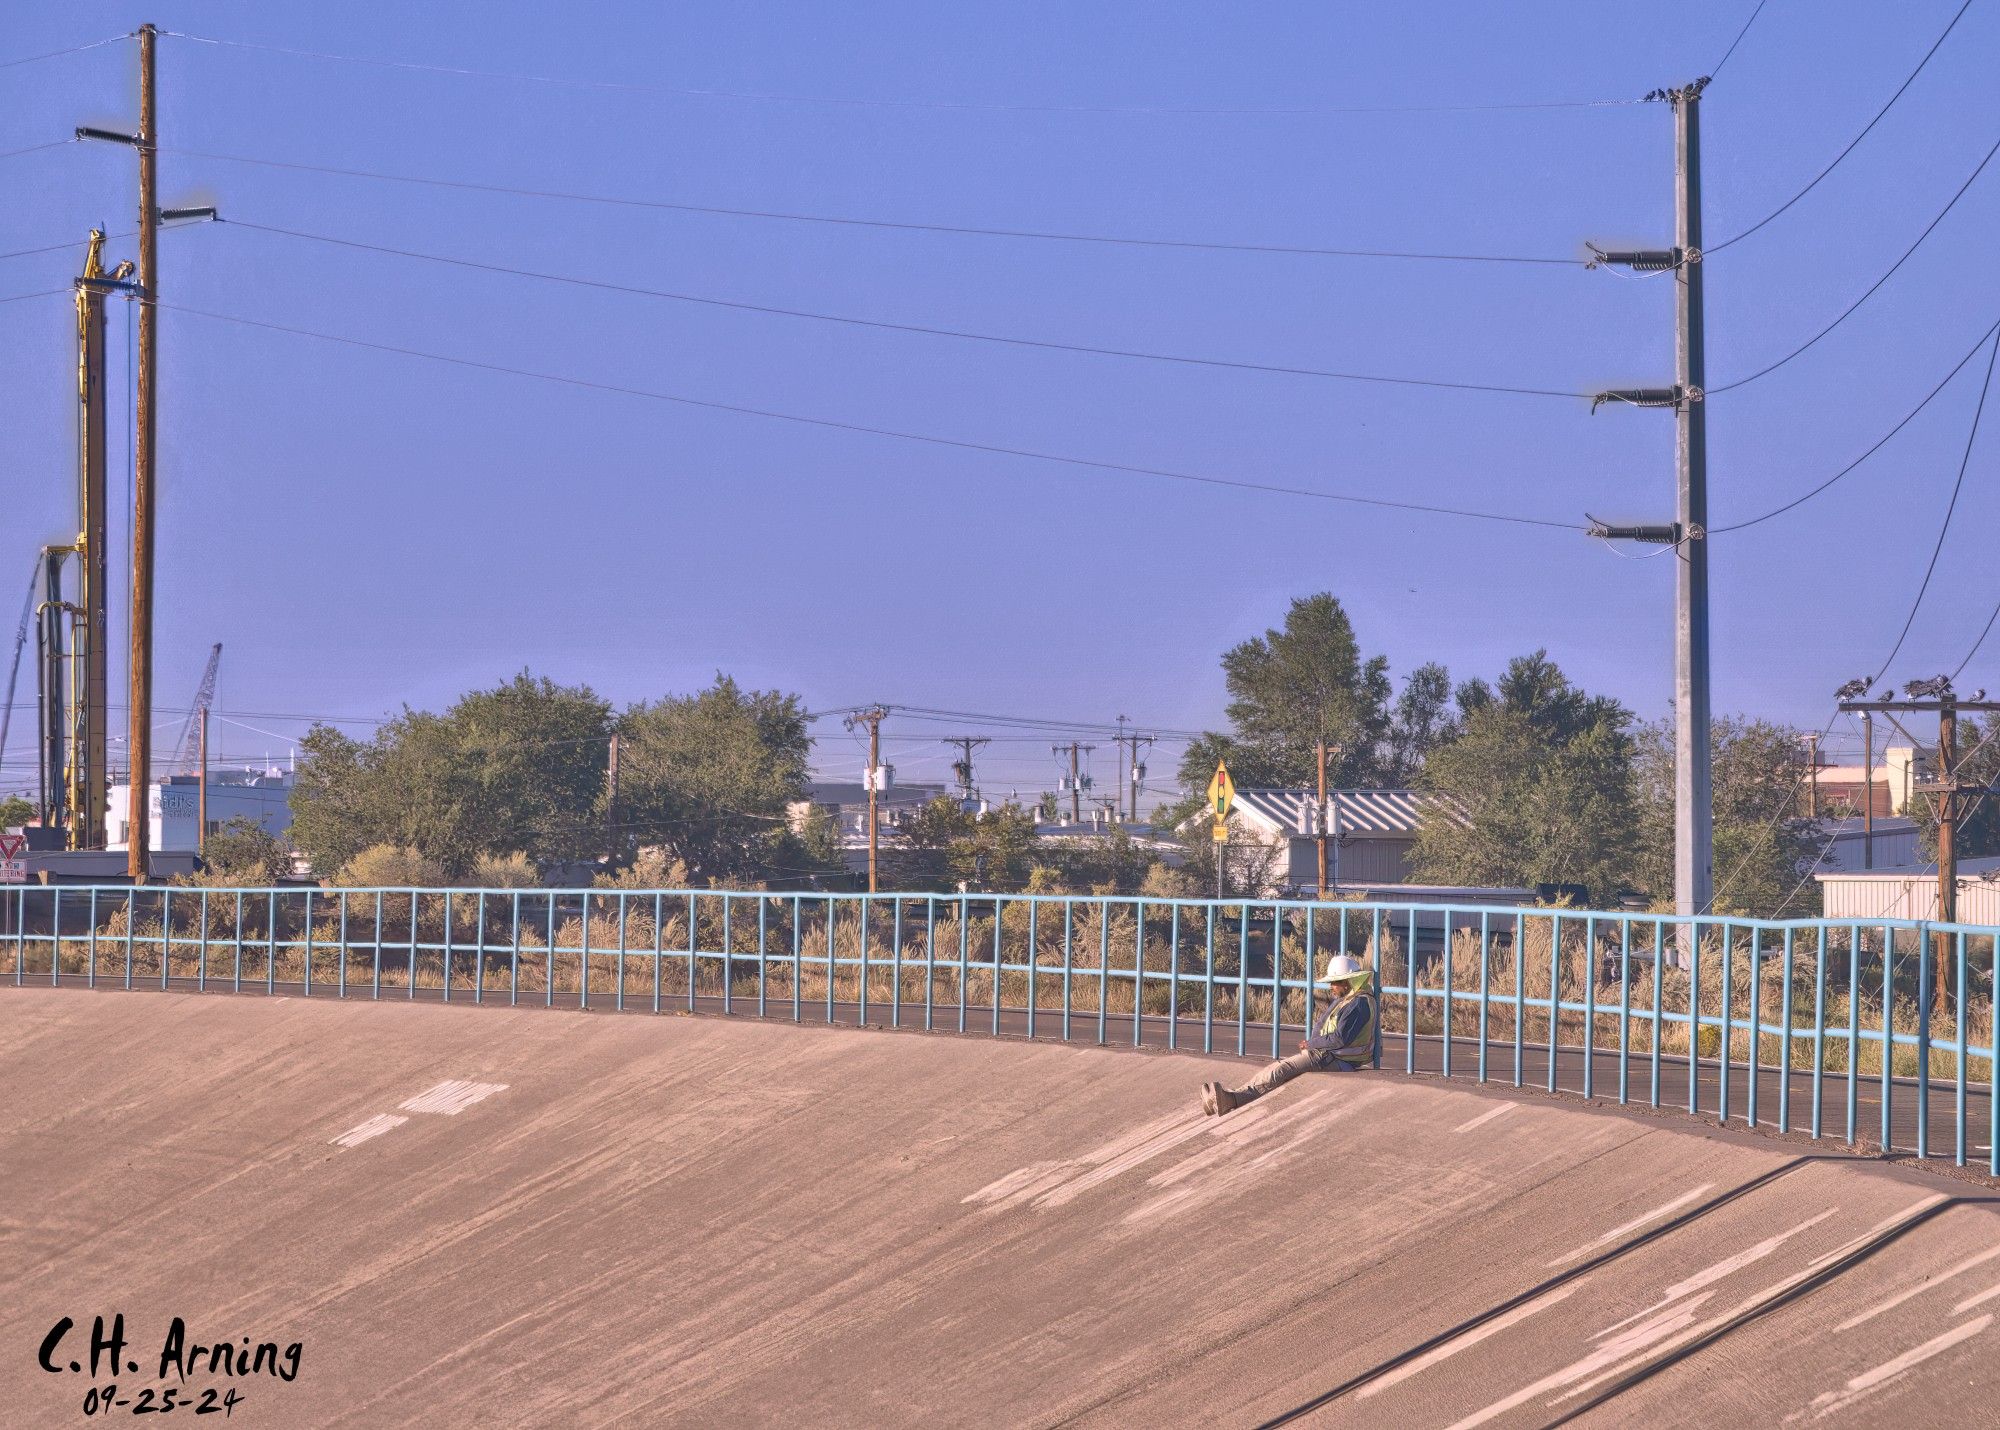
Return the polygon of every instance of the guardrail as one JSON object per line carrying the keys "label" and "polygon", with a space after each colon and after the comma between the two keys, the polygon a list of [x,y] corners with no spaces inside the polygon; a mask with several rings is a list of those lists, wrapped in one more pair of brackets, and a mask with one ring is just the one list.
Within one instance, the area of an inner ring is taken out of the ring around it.
{"label": "guardrail", "polygon": [[1469,905],[984,894],[834,894],[682,890],[352,889],[35,886],[0,891],[0,977],[10,981],[480,1002],[699,1011],[1278,1056],[1325,1004],[1308,975],[1336,952],[1362,957],[1378,974],[1378,1066],[1634,1101],[1895,1151],[1981,1162],[2000,1177],[2000,1101],[1991,1096],[2000,1038],[1994,1015],[1995,927],[1860,919],[1779,921]]}

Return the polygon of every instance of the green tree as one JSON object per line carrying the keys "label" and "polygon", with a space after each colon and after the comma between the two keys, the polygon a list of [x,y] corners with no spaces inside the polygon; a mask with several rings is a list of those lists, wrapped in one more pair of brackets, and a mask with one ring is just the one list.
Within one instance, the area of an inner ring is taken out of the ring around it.
{"label": "green tree", "polygon": [[1372,776],[1381,764],[1381,748],[1388,733],[1391,690],[1385,657],[1363,657],[1347,614],[1333,595],[1324,592],[1292,601],[1283,626],[1235,646],[1223,655],[1230,734],[1209,733],[1190,743],[1179,770],[1182,787],[1193,795],[1205,788],[1219,758],[1227,758],[1238,786],[1300,785],[1317,780],[1317,745],[1322,741],[1341,747],[1328,769],[1330,781],[1341,785]]}
{"label": "green tree", "polygon": [[970,891],[1015,892],[1026,886],[1037,855],[1034,812],[1008,802],[981,815],[964,809],[955,798],[938,796],[907,817],[896,831],[888,862],[895,887],[913,891],[952,891],[962,886]]}
{"label": "green tree", "polygon": [[284,841],[269,833],[254,819],[236,818],[226,822],[206,837],[202,854],[206,882],[222,885],[264,886],[274,884],[292,873],[291,853]]}
{"label": "green tree", "polygon": [[441,715],[407,709],[364,743],[324,726],[315,726],[301,743],[301,768],[291,797],[294,841],[321,871],[343,868],[364,849],[383,844],[407,846],[438,865],[449,879],[468,878],[481,855],[525,854],[538,863],[592,857],[603,843],[597,805],[605,782],[611,707],[586,687],[565,687],[523,672],[504,684],[465,695]]}
{"label": "green tree", "polygon": [[694,878],[717,882],[739,882],[776,875],[791,878],[811,877],[829,852],[823,834],[816,846],[790,829],[789,806],[807,796],[810,743],[803,706],[795,695],[744,689],[720,673],[710,687],[695,694],[632,706],[619,720],[621,763],[618,820],[634,845],[659,845],[683,863]]}
{"label": "green tree", "polygon": [[1546,882],[1584,885],[1595,903],[1610,899],[1631,877],[1635,856],[1636,799],[1630,714],[1617,701],[1578,690],[1541,651],[1512,661],[1491,698],[1460,702],[1462,729],[1456,738],[1429,753],[1421,783],[1445,799],[1428,813],[1419,830],[1414,853],[1421,878],[1450,884],[1524,886]]}
{"label": "green tree", "polygon": [[[1426,663],[1410,673],[1390,713],[1381,770],[1385,782],[1392,787],[1408,786],[1417,779],[1430,752],[1456,738],[1462,726],[1463,710],[1453,710],[1453,691],[1447,669],[1439,663]],[[1470,682],[1460,693],[1483,692],[1484,687]]]}
{"label": "green tree", "polygon": [[10,795],[0,799],[0,830],[15,828],[33,822],[37,817],[36,807],[32,801],[17,795]]}
{"label": "green tree", "polygon": [[[1960,859],[2000,855],[2000,714],[1988,715],[1983,722],[1976,714],[1960,715],[1956,726],[1954,773],[1961,792],[1956,799],[1957,829],[1955,851]],[[1910,801],[1905,812],[1916,822],[1922,851],[1927,860],[1934,861],[1937,855],[1937,800],[1920,790]]]}
{"label": "green tree", "polygon": [[[1770,917],[1785,912],[1797,915],[1817,908],[1817,888],[1808,877],[1825,843],[1802,811],[1800,796],[1808,771],[1803,732],[1789,726],[1743,717],[1719,717],[1711,722],[1712,795],[1716,912]],[[1671,907],[1674,890],[1674,727],[1670,720],[1642,726],[1637,735],[1636,771],[1640,816],[1636,881],[1662,907]]]}

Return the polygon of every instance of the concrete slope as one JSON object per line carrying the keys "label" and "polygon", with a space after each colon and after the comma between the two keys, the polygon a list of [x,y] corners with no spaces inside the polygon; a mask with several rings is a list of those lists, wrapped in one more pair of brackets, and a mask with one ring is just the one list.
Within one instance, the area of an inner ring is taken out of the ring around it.
{"label": "concrete slope", "polygon": [[90,1378],[38,1369],[34,1350],[61,1316],[77,1320],[56,1361],[87,1351],[92,1316],[122,1313],[140,1370],[121,1375],[121,1396],[155,1388],[161,1338],[176,1315],[195,1341],[302,1343],[297,1380],[192,1374],[180,1392],[236,1388],[247,1424],[748,1423],[803,1416],[833,1424],[1255,1423],[1290,1412],[1322,1424],[1546,1424],[1576,1412],[1588,1423],[1989,1418],[2000,1385],[2000,1220],[1978,1185],[1535,1099],[1510,1100],[1388,1074],[1318,1075],[1225,1120],[1194,1111],[1201,1079],[1242,1074],[1236,1061],[735,1021],[135,993],[9,990],[0,995],[0,1399],[17,1423],[72,1423]]}

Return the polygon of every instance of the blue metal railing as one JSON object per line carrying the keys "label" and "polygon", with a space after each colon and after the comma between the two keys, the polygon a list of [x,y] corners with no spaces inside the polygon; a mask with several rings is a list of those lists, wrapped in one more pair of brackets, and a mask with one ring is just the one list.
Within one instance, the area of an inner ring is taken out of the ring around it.
{"label": "blue metal railing", "polygon": [[1361,956],[1376,972],[1381,1004],[1376,1065],[1647,1104],[1889,1149],[1981,1162],[2000,1176],[2000,1103],[1990,1095],[2000,1042],[1994,1015],[1995,927],[1857,919],[1782,921],[1473,905],[984,894],[834,894],[685,890],[37,886],[0,890],[0,975],[14,982],[325,995],[703,1011],[1276,1057],[1324,1003],[1310,976],[1332,954]]}

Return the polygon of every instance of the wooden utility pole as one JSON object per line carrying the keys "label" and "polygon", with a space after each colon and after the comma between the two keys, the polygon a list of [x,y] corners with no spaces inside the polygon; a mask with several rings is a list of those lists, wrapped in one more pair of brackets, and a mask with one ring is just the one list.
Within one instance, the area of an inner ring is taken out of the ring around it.
{"label": "wooden utility pole", "polygon": [[1817,772],[1819,767],[1818,751],[1820,736],[1816,733],[1808,733],[1804,737],[1808,753],[1808,771],[1807,818],[1816,821],[1819,817],[1819,805]]}
{"label": "wooden utility pole", "polygon": [[[1960,794],[1956,734],[1957,715],[1962,711],[2000,712],[2000,701],[1958,699],[1943,676],[1905,686],[1913,698],[1905,701],[1885,700],[1872,701],[1842,700],[1839,709],[1851,713],[1884,713],[1913,743],[1917,743],[1896,717],[1906,713],[1935,713],[1939,720],[1935,780],[1919,788],[1932,796],[1937,820],[1937,910],[1934,923],[1952,924],[1957,918],[1958,868],[1956,842]],[[1950,954],[1957,935],[1937,928],[1932,932],[1933,950],[1932,1008],[1941,1007],[1951,983],[1952,961]],[[1872,762],[1872,725],[1864,730]],[[1846,689],[1861,687],[1860,681]]]}
{"label": "wooden utility pole", "polygon": [[878,840],[879,836],[878,801],[881,782],[879,752],[879,726],[889,711],[879,705],[849,717],[845,723],[850,730],[857,724],[865,724],[869,732],[869,749],[866,779],[866,802],[868,889],[870,893],[878,892]]}
{"label": "wooden utility pole", "polygon": [[1863,813],[1864,835],[1864,870],[1873,870],[1873,759],[1872,712],[1863,711],[1862,715],[1864,744],[1864,796]]}
{"label": "wooden utility pole", "polygon": [[128,875],[136,885],[147,881],[151,836],[149,812],[152,691],[155,470],[157,450],[157,351],[159,308],[157,165],[158,140],[155,71],[156,28],[148,23],[140,28],[140,121],[136,144],[138,159],[138,280],[141,291],[138,331],[132,573],[129,667]]}
{"label": "wooden utility pole", "polygon": [[962,803],[969,810],[975,799],[975,788],[973,758],[974,751],[990,741],[990,737],[944,737],[941,742],[958,748],[961,752],[961,758],[953,763],[952,767],[960,782]]}
{"label": "wooden utility pole", "polygon": [[1072,824],[1081,824],[1080,754],[1094,750],[1094,745],[1083,744],[1074,740],[1067,746],[1058,745],[1052,747],[1052,752],[1059,755],[1067,751],[1069,758],[1069,791],[1072,797]]}

